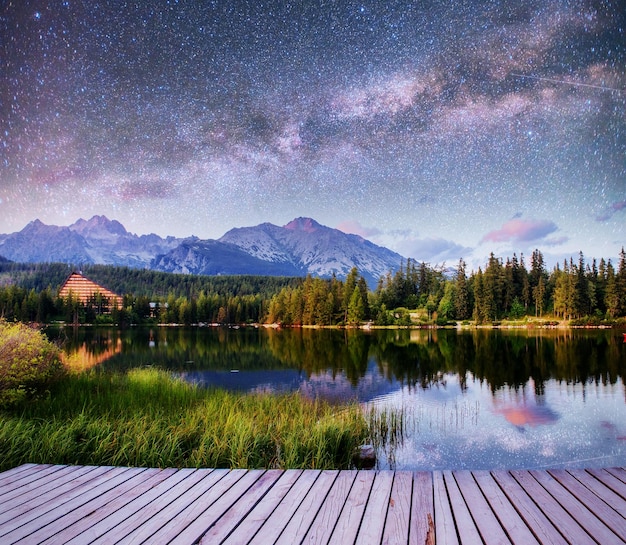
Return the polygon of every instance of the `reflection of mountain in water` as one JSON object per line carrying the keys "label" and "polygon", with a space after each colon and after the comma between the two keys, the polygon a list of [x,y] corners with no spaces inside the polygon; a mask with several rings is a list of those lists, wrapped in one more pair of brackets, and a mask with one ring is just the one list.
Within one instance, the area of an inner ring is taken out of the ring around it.
{"label": "reflection of mountain in water", "polygon": [[188,381],[207,387],[218,387],[233,391],[254,392],[269,392],[280,393],[297,391],[311,399],[319,398],[332,402],[346,402],[350,400],[368,401],[378,396],[386,394],[399,388],[399,383],[382,380],[378,372],[376,362],[372,360],[366,372],[355,386],[349,379],[343,371],[335,372],[329,370],[316,372],[309,375],[305,371],[291,370],[268,370],[264,371],[244,370],[221,371],[199,370],[182,372],[177,375]]}

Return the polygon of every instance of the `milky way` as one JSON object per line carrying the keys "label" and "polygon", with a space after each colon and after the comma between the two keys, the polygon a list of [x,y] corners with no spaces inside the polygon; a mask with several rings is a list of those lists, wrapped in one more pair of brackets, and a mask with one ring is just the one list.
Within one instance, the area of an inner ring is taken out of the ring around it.
{"label": "milky way", "polygon": [[615,257],[626,239],[626,15],[619,1],[441,1],[437,2],[377,1],[266,2],[262,1],[8,1],[1,2],[0,233],[18,231],[33,219],[63,226],[99,213],[120,221],[132,232],[216,238],[232,227],[254,225],[267,221],[281,225],[298,216],[309,216],[328,226],[354,232],[418,260],[455,265],[460,257],[479,264],[492,251],[504,257],[538,248],[555,259],[583,252],[590,257]]}

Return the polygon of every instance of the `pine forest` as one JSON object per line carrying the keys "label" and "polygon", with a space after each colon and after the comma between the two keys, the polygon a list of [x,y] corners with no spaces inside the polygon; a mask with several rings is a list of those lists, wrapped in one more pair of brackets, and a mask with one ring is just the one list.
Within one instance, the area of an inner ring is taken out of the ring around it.
{"label": "pine forest", "polygon": [[[268,323],[286,326],[352,326],[365,324],[383,326],[482,324],[496,325],[504,321],[568,322],[572,325],[609,325],[626,320],[626,253],[622,248],[616,265],[605,259],[586,261],[582,253],[547,271],[542,252],[535,249],[527,266],[523,255],[502,259],[491,254],[485,266],[468,274],[465,262],[461,258],[454,272],[409,259],[395,272],[388,272],[372,290],[355,267],[343,280],[335,277],[328,279],[309,276],[302,278],[259,276],[209,276],[176,274],[102,265],[69,266],[65,264],[22,264],[0,261],[0,320],[45,323],[55,322],[128,325],[150,323],[181,324],[239,324]],[[62,298],[57,293],[70,272],[78,269],[93,282],[123,296],[123,305],[107,309],[97,297],[83,304],[71,296]]]}

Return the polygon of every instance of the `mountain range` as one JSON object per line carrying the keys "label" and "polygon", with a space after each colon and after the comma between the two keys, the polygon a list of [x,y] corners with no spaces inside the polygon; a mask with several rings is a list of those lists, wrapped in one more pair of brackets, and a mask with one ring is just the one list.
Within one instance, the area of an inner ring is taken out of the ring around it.
{"label": "mountain range", "polygon": [[22,231],[0,235],[0,256],[15,262],[61,262],[75,265],[86,264],[106,264],[179,273],[214,275],[244,274],[278,276],[302,276],[309,274],[325,278],[335,275],[343,279],[354,266],[372,287],[387,272],[397,270],[404,258],[391,250],[377,245],[359,236],[321,225],[311,218],[297,218],[282,227],[267,223],[251,227],[233,228],[218,239],[203,240],[196,237],[178,238],[170,236],[163,238],[155,234],[139,236],[128,232],[120,222],[97,215],[88,220],[80,219],[68,227],[46,225],[38,220],[31,221]]}

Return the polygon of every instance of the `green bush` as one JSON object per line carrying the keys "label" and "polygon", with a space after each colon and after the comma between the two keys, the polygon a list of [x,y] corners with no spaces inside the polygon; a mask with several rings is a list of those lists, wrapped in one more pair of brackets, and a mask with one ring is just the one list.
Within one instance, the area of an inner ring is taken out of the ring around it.
{"label": "green bush", "polygon": [[54,381],[64,374],[64,370],[60,357],[60,350],[54,345],[39,331],[20,323],[9,323],[0,319],[0,407],[12,405],[24,399],[37,396],[46,391]]}

